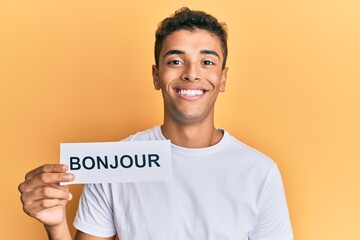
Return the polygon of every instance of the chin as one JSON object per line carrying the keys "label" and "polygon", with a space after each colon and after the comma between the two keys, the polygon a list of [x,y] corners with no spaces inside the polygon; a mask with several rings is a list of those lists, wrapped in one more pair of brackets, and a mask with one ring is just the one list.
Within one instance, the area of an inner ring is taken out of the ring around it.
{"label": "chin", "polygon": [[207,118],[208,114],[206,114],[198,112],[177,112],[175,116],[176,121],[181,123],[188,124],[198,123],[202,122]]}

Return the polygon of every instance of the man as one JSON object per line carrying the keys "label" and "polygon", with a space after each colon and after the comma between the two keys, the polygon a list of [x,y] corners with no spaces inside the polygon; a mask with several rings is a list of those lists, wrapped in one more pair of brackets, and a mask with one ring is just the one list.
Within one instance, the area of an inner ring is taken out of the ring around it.
{"label": "man", "polygon": [[[152,68],[154,88],[162,91],[164,103],[164,124],[131,136],[126,141],[158,140],[170,139],[172,144],[173,178],[170,182],[155,182],[108,184],[90,184],[85,186],[74,225],[78,229],[75,240],[114,239],[117,234],[121,240],[143,240],[154,239],[158,240],[181,239],[258,239],[285,240],[292,239],[292,232],[281,177],[275,163],[270,159],[235,139],[225,130],[214,128],[214,106],[218,93],[224,91],[228,69],[226,68],[227,46],[227,35],[224,25],[208,14],[183,8],[170,17],[162,21],[156,33],[155,54],[156,63]],[[66,172],[68,167],[60,165],[45,165],[28,173],[24,182],[19,187],[25,212],[44,224],[50,239],[71,239],[65,216],[65,206],[71,195],[66,187],[59,186],[59,181],[73,181],[74,176]]]}

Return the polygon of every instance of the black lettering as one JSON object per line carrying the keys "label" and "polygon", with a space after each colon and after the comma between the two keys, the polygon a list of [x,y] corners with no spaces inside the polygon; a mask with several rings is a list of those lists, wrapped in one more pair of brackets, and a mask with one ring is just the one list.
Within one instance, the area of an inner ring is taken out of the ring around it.
{"label": "black lettering", "polygon": [[[126,155],[122,156],[120,159],[120,163],[123,168],[129,168],[133,165],[133,161],[131,157],[132,156]],[[124,160],[125,158],[129,159],[129,164],[127,165],[124,164]]]}
{"label": "black lettering", "polygon": [[148,157],[149,163],[149,167],[152,167],[152,162],[156,164],[158,166],[156,167],[161,167],[159,163],[157,162],[159,159],[159,155],[155,154],[149,154]]}
{"label": "black lettering", "polygon": [[[90,170],[94,168],[95,166],[95,161],[92,157],[88,156],[84,158],[82,162],[83,167],[88,170]],[[86,160],[90,160],[90,164],[88,167],[86,164]]]}
{"label": "black lettering", "polygon": [[135,165],[140,168],[141,168],[145,167],[146,163],[146,156],[144,153],[142,156],[142,163],[141,165],[139,164],[138,155],[135,155]]}
{"label": "black lettering", "polygon": [[114,163],[114,165],[111,165],[110,163],[110,168],[114,169],[118,167],[118,156],[115,156]]}
{"label": "black lettering", "polygon": [[106,169],[108,169],[108,161],[107,156],[104,156],[104,161],[100,158],[102,157],[97,156],[97,168],[100,169],[100,164]]}
{"label": "black lettering", "polygon": [[70,170],[79,170],[81,167],[80,163],[79,165],[80,159],[77,157],[70,157]]}

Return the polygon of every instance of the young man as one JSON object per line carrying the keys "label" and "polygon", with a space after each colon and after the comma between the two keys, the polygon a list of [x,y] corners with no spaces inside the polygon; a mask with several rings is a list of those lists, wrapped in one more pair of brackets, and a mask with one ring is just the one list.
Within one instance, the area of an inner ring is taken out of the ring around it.
{"label": "young man", "polygon": [[[90,184],[85,186],[74,225],[78,230],[75,238],[79,240],[106,239],[114,239],[117,234],[121,240],[218,239],[292,240],[292,232],[281,177],[275,163],[270,159],[235,139],[225,130],[214,128],[214,106],[218,93],[225,90],[226,77],[227,35],[224,25],[208,14],[183,8],[170,17],[162,21],[156,33],[155,54],[156,65],[152,68],[154,88],[162,91],[164,103],[164,124],[131,136],[126,141],[158,140],[170,139],[172,143],[173,179],[168,182],[154,182],[111,184]],[[58,186],[59,181],[72,181],[74,176],[66,172],[68,167],[60,165],[45,165],[27,173],[25,182],[19,185],[25,212],[43,223],[51,239],[71,239],[65,216],[65,204],[72,197],[67,188]]]}

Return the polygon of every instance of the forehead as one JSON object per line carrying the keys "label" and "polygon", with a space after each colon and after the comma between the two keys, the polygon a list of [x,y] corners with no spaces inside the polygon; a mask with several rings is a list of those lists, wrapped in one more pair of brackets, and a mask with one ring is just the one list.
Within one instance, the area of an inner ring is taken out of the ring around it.
{"label": "forehead", "polygon": [[162,48],[160,53],[160,57],[164,56],[165,53],[170,50],[179,50],[183,51],[187,54],[195,54],[199,53],[203,50],[209,50],[216,51],[221,57],[222,55],[221,42],[218,36],[206,30],[200,29],[191,30],[186,30],[182,29],[172,33],[166,37]]}

